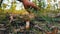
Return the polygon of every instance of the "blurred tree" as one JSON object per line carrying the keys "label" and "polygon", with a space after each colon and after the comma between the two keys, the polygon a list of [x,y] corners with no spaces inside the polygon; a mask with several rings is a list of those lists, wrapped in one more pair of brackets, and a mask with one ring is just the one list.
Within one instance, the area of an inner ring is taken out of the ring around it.
{"label": "blurred tree", "polygon": [[3,0],[0,0],[0,6],[1,8],[1,4]]}

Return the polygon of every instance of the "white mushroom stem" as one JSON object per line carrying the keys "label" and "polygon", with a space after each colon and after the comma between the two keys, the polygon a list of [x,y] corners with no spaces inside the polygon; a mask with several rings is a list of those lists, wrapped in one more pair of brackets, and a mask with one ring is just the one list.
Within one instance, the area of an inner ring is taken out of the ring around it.
{"label": "white mushroom stem", "polygon": [[30,25],[30,21],[26,21],[26,29],[29,29]]}

